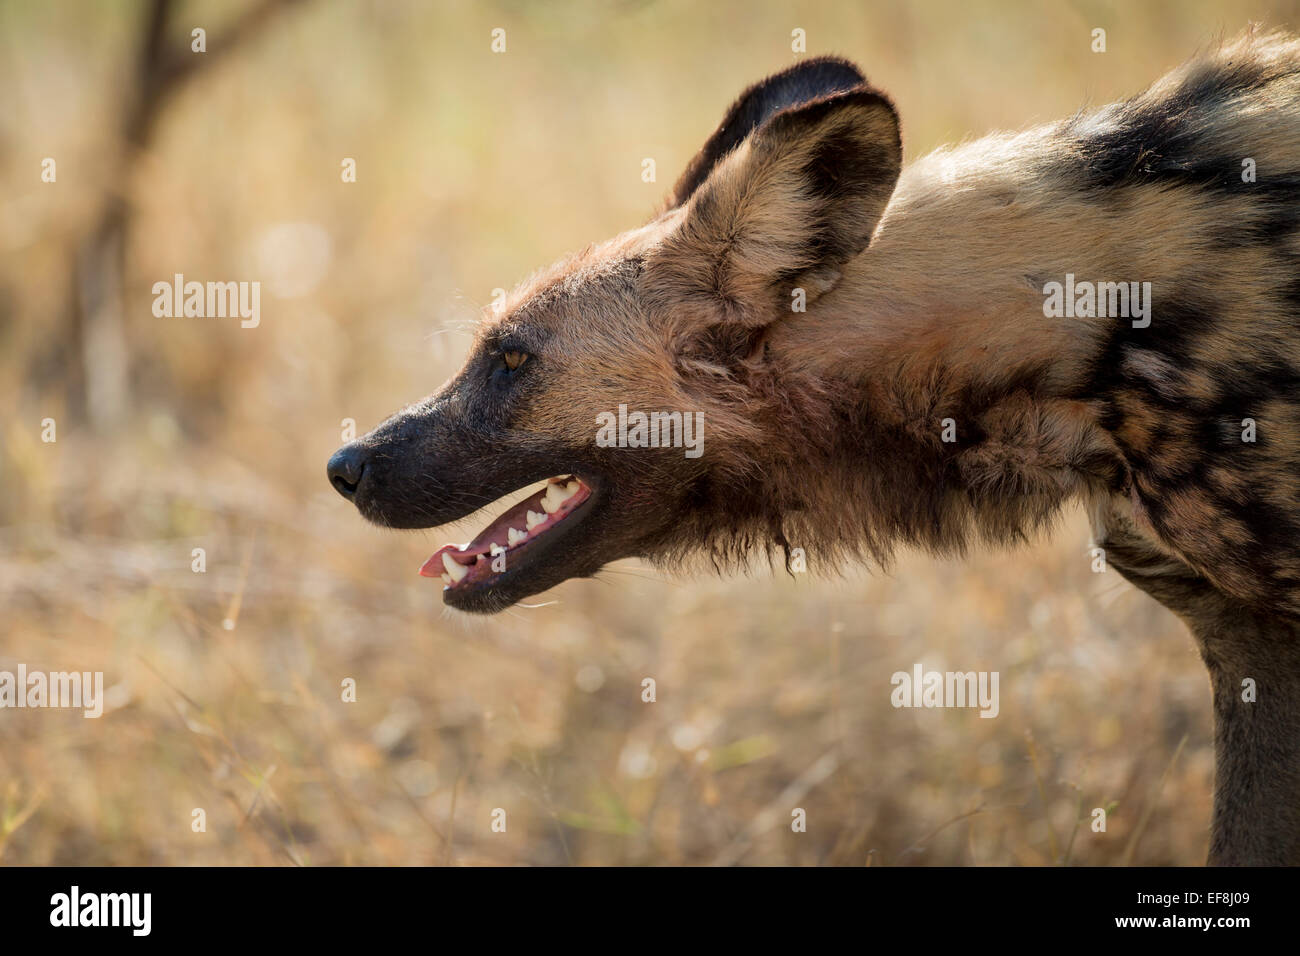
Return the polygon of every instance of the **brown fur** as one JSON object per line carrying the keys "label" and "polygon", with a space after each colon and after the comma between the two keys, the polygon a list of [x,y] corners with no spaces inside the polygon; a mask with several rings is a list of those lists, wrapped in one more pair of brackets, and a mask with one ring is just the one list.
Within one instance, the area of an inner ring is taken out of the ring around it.
{"label": "brown fur", "polygon": [[[437,525],[546,475],[574,472],[598,488],[591,513],[540,561],[448,603],[489,611],[630,554],[672,566],[699,554],[721,569],[775,549],[804,548],[815,565],[868,557],[884,564],[899,543],[951,554],[977,541],[1013,543],[1046,526],[1068,501],[1084,501],[1111,565],[1187,620],[1210,670],[1215,702],[1218,779],[1210,861],[1221,863],[1300,863],[1300,447],[1300,44],[1282,36],[1245,36],[1186,64],[1134,99],[1051,125],[936,152],[904,170],[895,108],[845,60],[814,59],[745,91],[650,222],[535,275],[485,324],[465,370],[443,389],[340,452],[343,491],[373,520],[402,527]],[[704,456],[688,460],[679,450],[595,448],[596,416],[618,407],[701,412],[706,425]],[[1070,273],[1082,280],[1151,282],[1152,324],[1135,329],[1126,318],[1045,318],[1044,285]],[[522,370],[503,373],[498,357],[508,349],[529,353]],[[1242,701],[1243,679],[1258,683],[1258,701]],[[1244,158],[1257,162],[1257,182],[1241,180]],[[1257,441],[1240,440],[1246,418],[1256,422]],[[806,295],[807,311],[791,311],[796,289]]]}

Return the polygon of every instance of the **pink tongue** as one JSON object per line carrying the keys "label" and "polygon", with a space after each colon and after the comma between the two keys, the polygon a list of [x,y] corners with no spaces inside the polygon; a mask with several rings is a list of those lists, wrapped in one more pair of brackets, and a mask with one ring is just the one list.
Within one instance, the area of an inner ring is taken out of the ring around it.
{"label": "pink tongue", "polygon": [[445,570],[442,560],[442,554],[450,549],[452,553],[455,553],[455,546],[451,545],[446,545],[433,554],[419,569],[419,575],[427,577],[439,577]]}

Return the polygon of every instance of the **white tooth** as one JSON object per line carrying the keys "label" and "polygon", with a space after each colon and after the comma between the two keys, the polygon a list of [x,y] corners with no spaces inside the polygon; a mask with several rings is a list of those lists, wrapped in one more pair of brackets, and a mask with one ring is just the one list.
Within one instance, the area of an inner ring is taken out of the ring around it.
{"label": "white tooth", "polygon": [[505,548],[495,542],[490,545],[490,554],[495,557],[505,551]]}
{"label": "white tooth", "polygon": [[445,585],[450,586],[452,582],[449,574],[444,573],[440,576],[442,580]]}
{"label": "white tooth", "polygon": [[508,541],[508,545],[512,547],[521,541],[525,540],[528,536],[527,531],[520,531],[512,527],[508,531],[507,537]]}
{"label": "white tooth", "polygon": [[450,558],[448,554],[444,552],[442,556],[443,563],[447,573],[454,582],[458,582],[464,578],[468,573],[468,569]]}
{"label": "white tooth", "polygon": [[530,510],[526,512],[526,528],[530,531],[538,525],[543,523],[547,520],[545,515],[534,512]]}
{"label": "white tooth", "polygon": [[546,493],[541,503],[543,508],[547,514],[553,514],[565,500],[572,496],[556,484],[548,484]]}
{"label": "white tooth", "polygon": [[575,479],[565,485],[566,498],[571,497],[578,492],[580,485]]}

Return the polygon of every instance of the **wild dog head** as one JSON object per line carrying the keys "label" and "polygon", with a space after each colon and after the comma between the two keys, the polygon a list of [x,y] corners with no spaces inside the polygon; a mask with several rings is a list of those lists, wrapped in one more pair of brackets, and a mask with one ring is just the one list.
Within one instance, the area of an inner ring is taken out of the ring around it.
{"label": "wild dog head", "polygon": [[421,571],[444,581],[444,602],[459,609],[492,613],[574,576],[590,576],[612,560],[635,555],[665,562],[703,548],[717,560],[744,555],[752,546],[785,542],[785,516],[801,507],[797,493],[768,485],[767,478],[816,445],[829,423],[801,412],[800,403],[821,386],[790,387],[791,373],[770,361],[765,342],[775,324],[801,317],[791,302],[811,303],[835,287],[844,266],[865,250],[900,175],[901,141],[895,108],[846,61],[822,57],[775,75],[744,92],[677,182],[660,213],[647,224],[592,247],[530,279],[484,320],[463,369],[438,390],[334,454],[327,467],[332,485],[375,524],[398,528],[433,527],[457,520],[497,499],[549,478],[547,486],[510,508],[467,544],[439,549]]}

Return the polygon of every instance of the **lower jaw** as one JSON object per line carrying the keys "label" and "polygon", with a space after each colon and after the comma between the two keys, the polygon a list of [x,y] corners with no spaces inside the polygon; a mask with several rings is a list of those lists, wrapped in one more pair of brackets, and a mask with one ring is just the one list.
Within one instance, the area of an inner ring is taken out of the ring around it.
{"label": "lower jaw", "polygon": [[471,587],[464,589],[445,589],[442,596],[443,604],[452,609],[468,613],[483,613],[488,614],[503,610],[516,602],[519,598],[510,596],[498,586],[489,585],[481,587]]}
{"label": "lower jaw", "polygon": [[546,590],[546,587],[529,587],[526,581],[520,580],[517,587],[509,582],[496,582],[463,590],[457,589],[448,589],[442,593],[442,602],[445,607],[455,611],[473,614],[495,614],[517,605]]}
{"label": "lower jaw", "polygon": [[442,597],[444,605],[459,610],[474,613],[490,613],[501,610],[519,601],[545,590],[564,578],[559,578],[549,584],[538,581],[534,573],[545,568],[536,568],[533,562],[545,560],[539,557],[509,567],[504,571],[499,572],[491,571],[480,578],[472,579],[468,578],[454,586],[443,586]]}
{"label": "lower jaw", "polygon": [[[445,603],[451,604],[461,597],[481,596],[506,591],[522,576],[526,579],[533,564],[531,557],[521,552],[498,556],[472,568],[468,576],[461,581],[451,585],[444,584],[442,592]],[[506,565],[494,564],[504,558]]]}
{"label": "lower jaw", "polygon": [[[494,554],[485,554],[466,566],[465,576],[450,582],[446,573],[437,566],[437,559],[449,546],[439,549],[421,570],[420,574],[443,579],[443,604],[460,610],[489,612],[502,609],[510,604],[557,584],[570,575],[547,575],[547,557],[555,554],[577,526],[585,521],[596,502],[598,487],[579,479],[583,496],[577,505],[563,511],[562,519],[537,537]],[[529,580],[546,579],[533,587],[529,587]]]}

